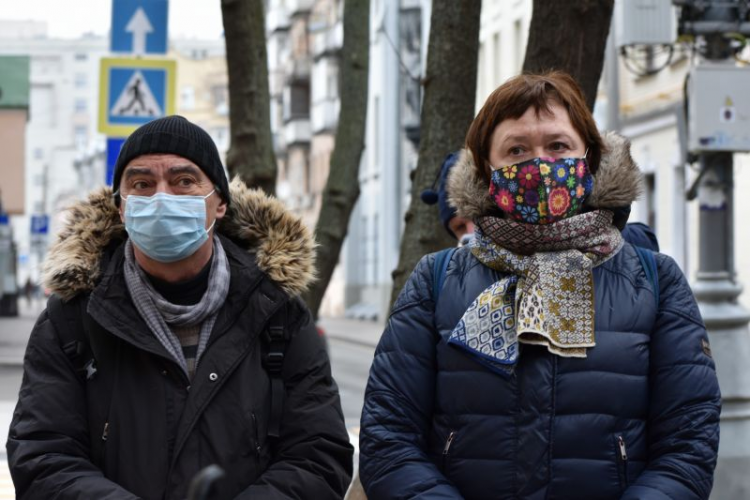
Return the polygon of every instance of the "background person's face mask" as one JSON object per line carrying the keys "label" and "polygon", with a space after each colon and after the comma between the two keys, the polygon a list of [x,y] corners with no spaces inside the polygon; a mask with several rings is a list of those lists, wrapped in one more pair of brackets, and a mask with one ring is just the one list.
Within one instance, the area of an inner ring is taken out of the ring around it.
{"label": "background person's face mask", "polygon": [[149,197],[132,195],[125,198],[125,227],[131,240],[141,251],[153,260],[166,263],[182,260],[194,254],[208,238],[208,234],[215,222],[206,230],[206,205],[205,200],[216,191],[212,190],[209,194],[202,196],[174,195],[160,192]]}
{"label": "background person's face mask", "polygon": [[591,193],[593,186],[593,179],[584,156],[580,158],[535,158],[513,165],[505,166],[492,172],[490,186],[490,194],[499,208],[513,219],[519,222],[534,224],[549,224],[578,214],[586,197]]}

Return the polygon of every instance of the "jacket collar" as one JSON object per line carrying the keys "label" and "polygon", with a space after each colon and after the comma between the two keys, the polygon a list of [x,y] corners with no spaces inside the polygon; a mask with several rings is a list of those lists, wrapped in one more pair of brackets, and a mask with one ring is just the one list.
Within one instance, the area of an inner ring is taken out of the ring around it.
{"label": "jacket collar", "polygon": [[[249,188],[236,177],[230,185],[230,203],[226,214],[217,227],[218,233],[229,239],[245,251],[254,255],[258,268],[289,295],[297,295],[306,289],[314,279],[314,241],[310,232],[300,219],[288,212],[281,202],[267,195],[261,190]],[[49,252],[44,265],[44,285],[66,301],[80,293],[91,292],[102,278],[103,266],[113,246],[119,246],[128,238],[109,188],[102,188],[91,193],[87,199],[76,203],[65,213],[65,222]]]}
{"label": "jacket collar", "polygon": [[[628,139],[613,132],[607,132],[602,137],[606,147],[598,170],[594,177],[594,189],[586,201],[586,206],[593,209],[617,209],[631,205],[642,192],[642,174],[630,154],[630,143]],[[473,159],[470,152],[464,148],[460,154],[458,161],[449,174],[447,186],[449,203],[456,208],[457,215],[473,220],[479,216],[497,212],[497,207],[489,195],[489,184],[476,173]]]}

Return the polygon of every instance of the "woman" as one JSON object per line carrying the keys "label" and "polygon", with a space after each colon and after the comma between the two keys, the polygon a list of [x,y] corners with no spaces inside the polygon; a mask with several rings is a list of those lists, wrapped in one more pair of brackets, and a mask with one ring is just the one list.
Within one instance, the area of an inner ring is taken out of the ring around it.
{"label": "woman", "polygon": [[686,280],[672,258],[655,254],[659,277],[649,279],[637,251],[620,236],[627,209],[640,191],[640,174],[629,155],[629,143],[617,135],[600,136],[580,90],[572,77],[558,72],[514,77],[491,94],[467,133],[467,150],[449,178],[450,199],[459,215],[475,220],[475,244],[455,252],[445,274],[442,290],[433,291],[433,255],[422,259],[396,302],[373,363],[365,399],[360,440],[360,475],[369,498],[553,499],[708,499],[718,445],[720,396],[706,331]]}

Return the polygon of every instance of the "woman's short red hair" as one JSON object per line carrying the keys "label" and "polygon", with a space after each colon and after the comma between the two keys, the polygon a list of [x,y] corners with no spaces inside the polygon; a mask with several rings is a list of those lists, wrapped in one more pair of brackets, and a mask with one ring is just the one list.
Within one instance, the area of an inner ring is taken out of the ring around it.
{"label": "woman's short red hair", "polygon": [[478,174],[489,181],[490,171],[489,153],[492,135],[495,129],[503,120],[520,118],[531,106],[539,113],[550,113],[549,105],[551,100],[563,106],[567,111],[573,126],[583,139],[588,150],[587,162],[592,173],[596,172],[600,163],[604,145],[593,117],[587,106],[582,92],[576,81],[569,74],[559,71],[554,71],[542,74],[524,74],[511,78],[499,87],[490,95],[470,126],[466,138],[466,147],[471,151]]}

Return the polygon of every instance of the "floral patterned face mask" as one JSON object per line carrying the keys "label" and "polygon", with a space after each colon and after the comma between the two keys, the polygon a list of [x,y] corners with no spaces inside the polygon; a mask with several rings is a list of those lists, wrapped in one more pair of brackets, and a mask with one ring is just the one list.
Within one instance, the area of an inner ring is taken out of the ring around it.
{"label": "floral patterned face mask", "polygon": [[578,158],[535,158],[513,165],[503,167],[492,172],[489,193],[500,209],[516,221],[533,224],[549,224],[578,214],[586,197],[591,193],[594,180],[584,157]]}

